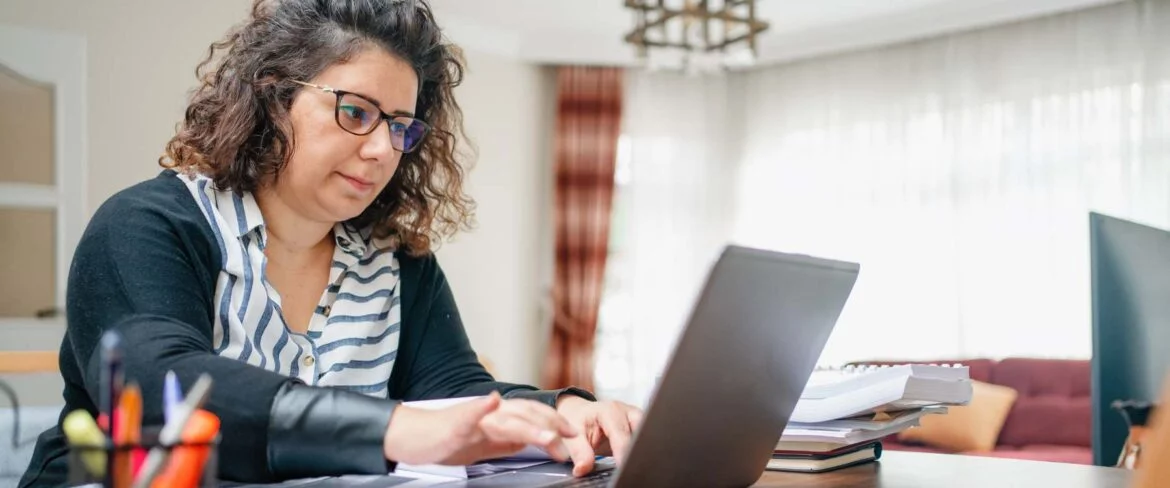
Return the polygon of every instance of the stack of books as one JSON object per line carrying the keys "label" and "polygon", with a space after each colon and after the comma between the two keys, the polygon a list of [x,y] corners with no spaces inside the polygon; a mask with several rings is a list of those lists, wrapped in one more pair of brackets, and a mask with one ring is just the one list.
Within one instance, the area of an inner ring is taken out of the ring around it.
{"label": "stack of books", "polygon": [[922,416],[930,414],[945,414],[947,405],[965,405],[970,401],[971,389],[968,368],[959,366],[917,365],[854,367],[840,369],[820,369],[813,373],[777,445],[768,469],[785,471],[822,472],[877,460],[882,455],[881,439],[918,425]]}
{"label": "stack of books", "polygon": [[801,451],[788,451],[776,450],[767,465],[767,469],[771,470],[816,473],[824,472],[874,461],[880,458],[882,447],[882,442],[869,442],[850,445],[823,452]]}

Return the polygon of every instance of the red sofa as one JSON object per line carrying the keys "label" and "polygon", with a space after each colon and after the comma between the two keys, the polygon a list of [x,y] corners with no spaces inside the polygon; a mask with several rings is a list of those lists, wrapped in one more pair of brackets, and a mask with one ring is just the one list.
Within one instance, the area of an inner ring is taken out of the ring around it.
{"label": "red sofa", "polygon": [[[962,364],[968,366],[972,380],[1007,386],[1016,390],[1019,395],[1005,421],[994,451],[961,453],[973,455],[1081,464],[1092,464],[1091,435],[1091,411],[1090,361],[1086,360],[1066,360],[1010,358],[998,361],[986,359],[922,361],[921,363],[950,364]],[[928,452],[944,452],[927,446],[899,443],[896,435],[883,439],[883,449]],[[898,361],[868,361],[858,364],[906,364]]]}

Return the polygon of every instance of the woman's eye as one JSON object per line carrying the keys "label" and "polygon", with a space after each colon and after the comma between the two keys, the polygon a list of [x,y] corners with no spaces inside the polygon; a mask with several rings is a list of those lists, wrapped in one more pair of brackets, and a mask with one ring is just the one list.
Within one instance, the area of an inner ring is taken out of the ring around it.
{"label": "woman's eye", "polygon": [[397,134],[404,134],[407,129],[407,125],[401,122],[394,121],[390,125],[390,129],[392,133]]}
{"label": "woman's eye", "polygon": [[346,116],[357,121],[365,122],[368,117],[368,113],[363,109],[359,107],[351,105],[343,105],[341,108],[341,112]]}

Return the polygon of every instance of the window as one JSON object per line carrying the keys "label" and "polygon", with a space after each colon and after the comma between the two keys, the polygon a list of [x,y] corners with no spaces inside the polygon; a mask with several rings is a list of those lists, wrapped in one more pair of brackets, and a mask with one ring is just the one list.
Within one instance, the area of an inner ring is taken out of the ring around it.
{"label": "window", "polygon": [[625,273],[618,271],[629,266],[628,235],[625,224],[628,218],[629,185],[632,175],[630,164],[630,148],[628,136],[622,134],[619,138],[615,171],[615,183],[607,260],[596,338],[595,379],[597,394],[604,398],[628,399],[632,383],[630,358],[633,354],[630,331],[632,327],[631,295]]}

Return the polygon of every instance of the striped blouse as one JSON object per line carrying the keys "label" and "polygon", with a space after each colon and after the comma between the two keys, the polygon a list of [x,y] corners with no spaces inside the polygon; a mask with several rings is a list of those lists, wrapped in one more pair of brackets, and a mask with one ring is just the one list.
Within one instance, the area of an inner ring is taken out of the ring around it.
{"label": "striped blouse", "polygon": [[290,331],[281,311],[280,297],[265,276],[267,232],[262,214],[253,196],[215,188],[211,180],[205,176],[189,177],[179,174],[210,224],[222,254],[222,264],[216,283],[213,343],[215,353],[298,379],[309,385],[334,386],[382,398],[388,397],[387,384],[397,356],[401,323],[399,264],[389,243],[371,237],[368,232],[339,222],[334,228],[336,244],[327,288],[323,292],[305,335]]}

